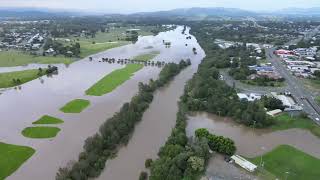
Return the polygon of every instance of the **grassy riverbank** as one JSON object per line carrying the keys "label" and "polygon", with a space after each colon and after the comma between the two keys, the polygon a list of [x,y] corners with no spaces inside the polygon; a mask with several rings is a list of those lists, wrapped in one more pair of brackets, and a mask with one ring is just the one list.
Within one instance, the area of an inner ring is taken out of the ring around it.
{"label": "grassy riverbank", "polygon": [[72,101],[71,101],[61,108],[60,110],[65,113],[80,113],[86,108],[90,105],[90,101],[82,99],[76,99]]}
{"label": "grassy riverbank", "polygon": [[158,51],[154,51],[146,54],[142,54],[137,56],[133,58],[133,60],[140,61],[149,61],[151,60],[160,54],[160,52]]}
{"label": "grassy riverbank", "polygon": [[284,113],[275,117],[274,125],[271,126],[271,129],[276,131],[279,130],[283,130],[295,128],[305,129],[310,131],[313,134],[318,137],[320,137],[320,127],[310,119],[309,118],[297,117],[291,117],[286,113]]}
{"label": "grassy riverbank", "polygon": [[23,84],[27,82],[31,81],[40,77],[46,74],[46,69],[42,70],[41,72],[37,69],[33,69],[31,70],[17,71],[4,73],[0,73],[0,88],[7,88],[12,87]]}
{"label": "grassy riverbank", "polygon": [[25,128],[22,132],[23,136],[30,138],[35,138],[39,139],[46,138],[52,138],[56,136],[60,130],[59,128],[55,127],[46,127],[40,126],[42,127],[29,127]]}
{"label": "grassy riverbank", "polygon": [[66,64],[70,64],[75,61],[74,60],[74,59],[61,56],[54,57],[50,56],[36,56],[21,52],[12,50],[13,51],[4,51],[0,52],[0,59],[1,59],[0,63],[0,67],[5,67],[22,66],[27,65],[32,63],[45,64],[59,64],[61,63]]}
{"label": "grassy riverbank", "polygon": [[[319,167],[320,169],[320,160],[301,151],[293,147],[286,145],[281,145],[276,148],[270,152],[269,152],[262,156],[264,164],[264,168],[269,172],[281,179],[296,180],[302,180],[300,179],[309,180],[314,180],[319,178],[320,174]],[[254,164],[259,165],[260,164],[261,158],[259,155],[258,157],[250,159]]]}
{"label": "grassy riverbank", "polygon": [[20,146],[2,143],[0,141],[0,180],[4,179],[10,175],[15,171],[26,161],[35,153],[35,150],[29,147],[24,146]]}
{"label": "grassy riverbank", "polygon": [[44,116],[43,116],[38,120],[32,123],[33,124],[37,125],[38,124],[60,124],[64,122],[63,120],[53,117],[46,115]]}
{"label": "grassy riverbank", "polygon": [[132,76],[135,75],[133,74],[143,68],[143,65],[137,64],[127,64],[125,68],[119,69],[112,72],[100,80],[90,88],[87,91],[86,89],[86,93],[87,95],[96,96],[101,96],[110,92],[111,92],[126,81]]}

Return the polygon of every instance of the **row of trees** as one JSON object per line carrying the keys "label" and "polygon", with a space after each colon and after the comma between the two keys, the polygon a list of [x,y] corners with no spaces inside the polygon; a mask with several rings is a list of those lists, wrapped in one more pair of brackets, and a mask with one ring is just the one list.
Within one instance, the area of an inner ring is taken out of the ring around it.
{"label": "row of trees", "polygon": [[177,112],[177,116],[176,125],[173,130],[165,145],[161,147],[159,153],[158,152],[159,158],[151,163],[149,180],[177,180],[184,179],[193,180],[198,179],[199,175],[203,173],[205,169],[207,162],[210,157],[208,142],[208,140],[204,138],[191,140],[188,141],[185,130],[186,128],[187,119],[186,115],[188,111],[187,106],[181,101],[179,104],[179,111]]}
{"label": "row of trees", "polygon": [[236,149],[236,147],[234,141],[228,138],[226,138],[222,136],[217,136],[213,134],[209,133],[210,132],[206,129],[203,128],[196,130],[195,134],[197,138],[202,139],[200,138],[205,138],[208,140],[208,144],[211,150],[214,151],[224,154],[228,155],[232,155],[235,153]]}
{"label": "row of trees", "polygon": [[80,153],[78,161],[74,163],[71,167],[60,168],[56,176],[56,180],[64,180],[68,179],[83,180],[90,178],[98,177],[104,168],[106,161],[115,155],[119,146],[127,144],[134,130],[135,124],[141,120],[143,114],[153,99],[153,92],[158,88],[169,82],[169,81],[183,69],[189,65],[185,62],[181,62],[180,64],[168,63],[160,73],[159,79],[155,81],[151,80],[150,81],[149,85],[141,83],[139,83],[139,91],[137,95],[133,97],[130,103],[125,103],[118,113],[101,125],[98,133],[93,136],[86,139],[84,146],[84,151]]}

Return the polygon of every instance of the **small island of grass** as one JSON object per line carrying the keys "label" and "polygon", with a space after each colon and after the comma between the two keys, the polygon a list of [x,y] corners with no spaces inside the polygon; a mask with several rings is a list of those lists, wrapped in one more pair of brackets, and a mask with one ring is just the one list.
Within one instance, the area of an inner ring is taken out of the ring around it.
{"label": "small island of grass", "polygon": [[56,136],[60,130],[59,128],[55,127],[26,127],[22,132],[23,136],[30,138],[37,138],[41,139],[50,138],[56,137]]}
{"label": "small island of grass", "polygon": [[38,120],[32,123],[33,124],[60,124],[64,122],[63,120],[53,117],[46,115],[44,116],[43,116]]}
{"label": "small island of grass", "polygon": [[146,54],[142,54],[137,56],[133,58],[133,60],[138,61],[149,61],[151,60],[160,54],[160,52],[158,51],[154,51]]}
{"label": "small island of grass", "polygon": [[[264,164],[264,168],[269,172],[281,179],[296,180],[314,180],[320,178],[320,170],[319,172],[320,164],[320,159],[316,158],[297,149],[293,147],[286,145],[281,145],[276,148],[270,152],[269,152],[262,156]],[[249,159],[258,166],[261,160],[260,156]]]}
{"label": "small island of grass", "polygon": [[90,101],[82,99],[76,99],[72,101],[71,101],[61,108],[60,110],[65,113],[80,113],[86,108],[90,105]]}
{"label": "small island of grass", "polygon": [[104,77],[95,84],[90,88],[87,91],[86,89],[86,93],[87,95],[96,96],[101,96],[103,95],[111,92],[130,78],[136,72],[143,68],[143,65],[137,64],[127,64],[125,68],[119,69],[112,72]]}
{"label": "small island of grass", "polygon": [[26,161],[35,153],[35,150],[29,147],[24,146],[20,146],[3,143],[0,142],[0,180],[4,179],[10,175],[14,172]]}

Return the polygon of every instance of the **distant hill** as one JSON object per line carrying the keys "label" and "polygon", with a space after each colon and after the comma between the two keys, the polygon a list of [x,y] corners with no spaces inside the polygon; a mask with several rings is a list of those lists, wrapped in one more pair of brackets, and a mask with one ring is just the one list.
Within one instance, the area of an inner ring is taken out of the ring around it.
{"label": "distant hill", "polygon": [[275,12],[273,12],[277,14],[290,15],[296,15],[313,16],[320,16],[320,7],[314,7],[312,8],[289,8],[283,9]]}
{"label": "distant hill", "polygon": [[81,15],[81,13],[69,11],[61,10],[54,10],[42,8],[0,8],[0,18],[4,19],[5,18],[42,18],[59,17],[72,16]]}
{"label": "distant hill", "polygon": [[135,15],[140,15],[159,16],[163,16],[161,17],[170,16],[183,16],[187,17],[196,16],[220,16],[239,17],[253,16],[257,15],[257,13],[239,9],[233,8],[188,8],[186,9],[176,9],[167,11],[149,12],[136,13]]}

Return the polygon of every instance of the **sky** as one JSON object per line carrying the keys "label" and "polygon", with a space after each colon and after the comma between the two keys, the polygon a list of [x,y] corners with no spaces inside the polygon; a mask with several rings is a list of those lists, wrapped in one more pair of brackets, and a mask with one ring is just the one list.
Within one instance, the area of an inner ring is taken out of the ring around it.
{"label": "sky", "polygon": [[155,0],[87,0],[0,0],[0,7],[28,7],[58,9],[62,9],[81,10],[91,12],[122,13],[145,12],[162,10],[166,10],[178,8],[203,7],[215,7],[238,8],[247,10],[266,11],[272,11],[281,9],[285,8],[296,7],[301,8],[320,7],[320,0]]}

